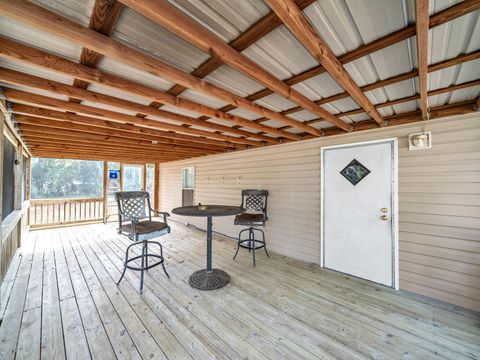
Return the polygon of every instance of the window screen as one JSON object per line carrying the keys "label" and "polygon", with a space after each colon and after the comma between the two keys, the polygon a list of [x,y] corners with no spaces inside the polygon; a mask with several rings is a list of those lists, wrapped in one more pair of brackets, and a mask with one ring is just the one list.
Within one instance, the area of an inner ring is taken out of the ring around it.
{"label": "window screen", "polygon": [[3,141],[3,182],[2,215],[2,220],[6,218],[14,209],[14,174],[15,148],[13,144],[4,136]]}
{"label": "window screen", "polygon": [[22,203],[26,200],[27,184],[27,159],[23,154],[22,156]]}

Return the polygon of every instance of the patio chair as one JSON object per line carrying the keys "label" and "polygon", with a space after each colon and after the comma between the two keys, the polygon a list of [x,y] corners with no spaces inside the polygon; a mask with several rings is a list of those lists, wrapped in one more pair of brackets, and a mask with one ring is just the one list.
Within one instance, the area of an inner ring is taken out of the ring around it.
{"label": "patio chair", "polygon": [[[255,251],[262,248],[264,249],[267,256],[269,257],[266,247],[265,234],[259,227],[263,227],[268,219],[267,214],[267,204],[268,190],[242,190],[242,206],[246,211],[243,213],[236,216],[233,225],[248,226],[248,228],[241,230],[239,234],[236,252],[233,259],[235,259],[239,251],[240,247],[248,249],[253,255],[253,264],[255,267]],[[248,232],[248,238],[242,239],[242,235],[244,232]],[[255,233],[261,234],[261,239],[256,237]]]}
{"label": "patio chair", "polygon": [[[127,269],[140,271],[140,293],[143,294],[144,276],[144,271],[161,264],[165,273],[168,278],[170,277],[165,268],[162,245],[157,241],[151,241],[153,239],[170,233],[170,228],[167,222],[168,212],[160,212],[152,209],[148,192],[140,191],[115,192],[118,209],[119,224],[118,233],[126,236],[134,242],[127,247],[122,275],[118,281],[117,285],[121,282]],[[163,221],[152,221],[152,212],[163,216]],[[149,245],[159,246],[159,255],[149,251]],[[140,255],[131,254],[135,248],[139,249]],[[156,260],[152,263],[148,264],[151,258]],[[138,260],[140,260],[140,266],[138,266]],[[148,208],[148,215],[146,211]]]}

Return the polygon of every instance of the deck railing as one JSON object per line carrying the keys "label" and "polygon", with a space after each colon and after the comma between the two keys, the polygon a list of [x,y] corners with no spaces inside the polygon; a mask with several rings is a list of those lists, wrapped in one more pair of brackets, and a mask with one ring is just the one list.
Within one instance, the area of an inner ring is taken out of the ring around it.
{"label": "deck railing", "polygon": [[104,215],[104,198],[72,198],[70,199],[52,199],[30,200],[30,210],[29,223],[31,228],[48,227],[52,227],[82,223],[96,222],[103,221]]}

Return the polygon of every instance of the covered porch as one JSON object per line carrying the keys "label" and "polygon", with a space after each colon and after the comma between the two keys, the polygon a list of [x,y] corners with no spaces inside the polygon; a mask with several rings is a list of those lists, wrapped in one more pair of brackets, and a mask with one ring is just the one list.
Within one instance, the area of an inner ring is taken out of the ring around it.
{"label": "covered porch", "polygon": [[330,359],[384,358],[409,359],[446,358],[450,359],[475,358],[480,352],[478,337],[479,314],[404,291],[393,290],[273,253],[269,259],[262,253],[257,254],[257,268],[251,267],[251,257],[243,253],[233,262],[234,242],[218,235],[214,237],[214,264],[232,274],[230,285],[216,291],[202,292],[191,288],[187,281],[190,274],[205,266],[205,232],[174,222],[172,234],[162,238],[166,255],[166,263],[171,279],[167,279],[160,267],[151,269],[146,276],[144,295],[138,295],[138,273],[128,271],[125,280],[117,287],[128,240],[116,234],[115,226],[100,224],[32,231],[13,260],[2,286],[2,322],[0,328],[0,358],[35,359],[89,358],[106,359],[122,358],[167,359]]}

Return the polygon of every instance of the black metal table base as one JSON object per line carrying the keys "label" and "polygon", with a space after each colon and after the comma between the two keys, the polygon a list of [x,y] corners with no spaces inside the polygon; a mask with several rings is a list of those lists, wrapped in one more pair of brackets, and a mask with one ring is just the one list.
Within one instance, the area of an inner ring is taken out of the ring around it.
{"label": "black metal table base", "polygon": [[196,272],[191,275],[189,279],[189,284],[194,288],[201,290],[213,290],[221,288],[228,284],[230,280],[230,276],[225,271],[218,269],[213,269],[210,273],[205,269]]}

